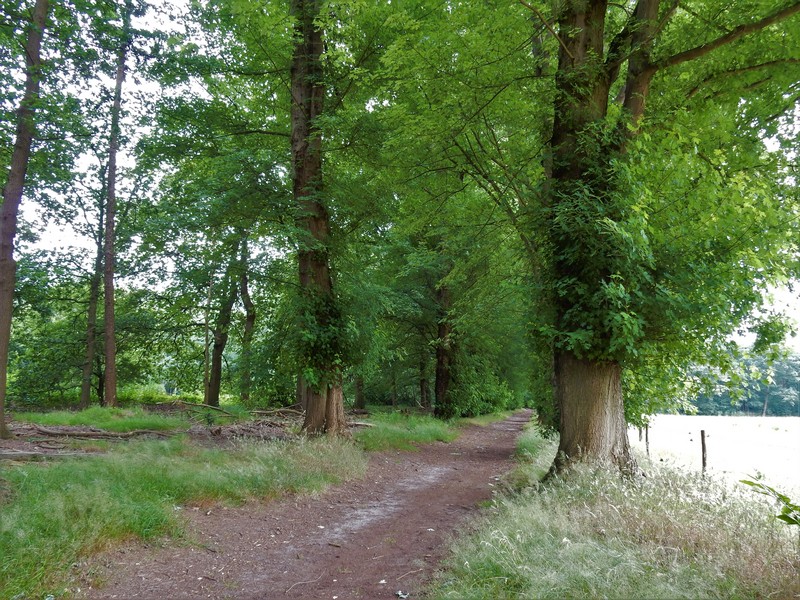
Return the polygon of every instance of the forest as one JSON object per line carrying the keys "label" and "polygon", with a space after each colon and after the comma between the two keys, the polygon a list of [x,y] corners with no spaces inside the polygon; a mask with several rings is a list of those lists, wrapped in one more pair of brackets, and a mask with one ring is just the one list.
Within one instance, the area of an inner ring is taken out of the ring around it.
{"label": "forest", "polygon": [[[729,371],[739,362],[730,334],[743,328],[757,333],[761,351],[780,342],[791,326],[783,316],[763,309],[770,286],[788,283],[798,272],[797,133],[797,3],[698,5],[668,2],[549,6],[458,2],[193,2],[186,5],[103,1],[3,4],[2,42],[4,191],[2,276],[5,328],[6,402],[16,406],[115,404],[122,398],[167,391],[218,404],[222,395],[252,407],[303,404],[309,433],[340,430],[342,403],[415,403],[447,418],[529,405],[560,432],[567,456],[580,446],[624,464],[627,454],[623,424],[686,401],[697,365]],[[607,439],[592,438],[599,418],[609,418]],[[583,403],[609,410],[578,410]]]}
{"label": "forest", "polygon": [[[0,0],[0,183],[0,438],[12,438],[15,415],[55,410],[164,405],[203,405],[210,426],[217,417],[296,409],[308,444],[276,458],[287,472],[351,457],[352,409],[432,416],[432,440],[449,441],[457,419],[531,408],[541,436],[522,441],[525,457],[548,453],[542,476],[602,462],[629,476],[640,472],[626,430],[658,412],[800,416],[800,358],[784,346],[797,324],[771,304],[772,291],[800,280],[800,199],[796,183],[800,145],[800,3],[795,0],[480,0]],[[264,449],[238,447],[226,457],[165,442],[143,447],[142,461],[151,460],[181,480],[155,494],[145,513],[162,515],[153,527],[142,520],[110,537],[164,535],[175,511],[200,498],[238,498],[284,493],[263,487]],[[591,509],[622,527],[652,510],[657,476],[637,491],[650,494],[641,506],[614,477],[593,473],[579,485],[597,501]],[[45,491],[85,477],[56,469],[0,471],[0,547],[10,548],[23,513],[6,505],[6,488],[34,494],[34,471]],[[754,566],[745,596],[762,597],[761,585],[789,592],[797,558],[780,562],[775,582]],[[149,482],[146,463],[118,472],[99,460],[92,482],[108,475],[123,504],[144,491],[123,491],[123,471]],[[585,500],[569,486],[540,496],[544,513]],[[630,539],[658,539],[652,560],[664,565],[676,542],[644,528]],[[22,594],[49,580],[32,567],[7,585]],[[211,480],[210,464],[243,477],[229,488]],[[76,544],[61,562],[70,564],[103,541]],[[606,593],[580,586],[553,589],[553,597]],[[718,521],[683,511],[668,523]],[[738,546],[731,561],[764,566]],[[352,478],[364,466],[309,477]],[[759,491],[792,507],[788,497],[763,486]],[[23,562],[0,567],[0,585]],[[516,487],[539,490],[529,472]],[[688,596],[705,595],[691,574]],[[756,340],[749,349],[734,341],[745,333]],[[284,490],[312,489],[316,484],[286,483]],[[376,431],[403,416],[380,416]],[[555,541],[597,532],[551,534]],[[60,510],[41,506],[42,523]],[[355,437],[369,450],[369,428]],[[680,556],[702,556],[700,542]],[[750,547],[777,548],[774,537]]]}

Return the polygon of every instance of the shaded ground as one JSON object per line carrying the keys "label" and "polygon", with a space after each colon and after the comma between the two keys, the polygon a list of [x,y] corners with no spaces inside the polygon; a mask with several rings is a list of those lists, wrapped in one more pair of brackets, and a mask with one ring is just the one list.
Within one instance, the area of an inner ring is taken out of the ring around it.
{"label": "shaded ground", "polygon": [[83,576],[81,598],[213,598],[268,599],[276,598],[367,599],[397,598],[399,591],[414,599],[445,554],[451,533],[475,514],[481,503],[491,498],[500,477],[511,468],[516,438],[530,417],[530,411],[521,411],[507,420],[482,427],[467,427],[455,442],[423,445],[418,453],[375,453],[364,478],[338,485],[315,497],[291,497],[265,504],[250,503],[238,508],[184,506],[191,545],[159,547],[134,545],[118,548],[77,567]]}

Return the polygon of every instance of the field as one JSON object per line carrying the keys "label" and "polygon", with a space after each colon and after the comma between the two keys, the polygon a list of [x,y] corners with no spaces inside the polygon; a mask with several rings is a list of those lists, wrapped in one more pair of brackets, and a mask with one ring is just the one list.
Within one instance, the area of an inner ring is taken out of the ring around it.
{"label": "field", "polygon": [[[761,474],[766,483],[789,494],[793,498],[800,496],[800,417],[695,416],[677,415],[656,415],[652,420],[649,430],[650,452],[653,460],[661,460],[695,471],[701,471],[701,429],[706,431],[707,461],[707,472],[735,480],[752,477]],[[635,428],[629,432],[631,443],[642,455],[645,451],[644,432],[641,441]]]}

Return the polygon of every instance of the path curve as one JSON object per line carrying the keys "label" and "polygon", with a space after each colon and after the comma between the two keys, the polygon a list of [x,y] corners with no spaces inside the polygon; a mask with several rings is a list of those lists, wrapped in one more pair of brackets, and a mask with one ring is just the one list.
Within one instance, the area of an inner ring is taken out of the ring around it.
{"label": "path curve", "polygon": [[333,600],[397,598],[400,591],[414,598],[446,553],[453,532],[475,515],[481,503],[492,498],[498,478],[512,468],[516,439],[532,413],[524,409],[504,421],[465,428],[454,442],[423,445],[418,452],[388,452],[372,455],[365,477],[335,486],[316,496],[295,496],[264,504],[251,503],[235,508],[214,507],[209,511],[193,511],[189,517],[190,538],[199,542],[191,546],[149,547],[139,545],[120,548],[102,556],[102,564],[94,567],[94,580],[104,583],[98,588],[85,590],[81,597],[95,599],[219,598],[258,599],[315,598]]}

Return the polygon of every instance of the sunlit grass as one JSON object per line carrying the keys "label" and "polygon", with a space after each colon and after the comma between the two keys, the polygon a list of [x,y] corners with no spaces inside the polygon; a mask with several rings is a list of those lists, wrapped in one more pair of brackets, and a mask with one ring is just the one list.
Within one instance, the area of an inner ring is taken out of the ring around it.
{"label": "sunlit grass", "polygon": [[451,425],[428,415],[408,415],[395,412],[393,413],[375,413],[367,420],[372,426],[358,430],[353,437],[368,451],[375,451],[393,449],[412,451],[417,449],[417,445],[437,441],[449,442],[456,438],[458,434],[457,429]]}
{"label": "sunlit grass", "polygon": [[166,441],[133,442],[103,456],[0,468],[0,597],[32,597],[61,592],[53,587],[66,579],[68,566],[93,551],[115,541],[130,538],[148,539],[182,535],[181,507],[191,503],[214,502],[239,502],[251,498],[273,497],[283,493],[318,490],[331,483],[362,474],[366,465],[366,456],[352,444],[335,440],[300,441],[288,443],[250,443],[223,450],[201,449],[179,438]]}
{"label": "sunlit grass", "polygon": [[78,426],[90,426],[116,432],[124,432],[147,429],[156,430],[186,429],[191,425],[187,420],[178,417],[149,413],[140,407],[122,408],[111,408],[94,406],[78,412],[60,411],[43,413],[39,412],[15,412],[13,416],[16,421],[34,423],[45,426],[57,426],[61,425]]}
{"label": "sunlit grass", "polygon": [[578,468],[566,478],[539,485],[538,480],[546,471],[555,452],[555,442],[546,442],[531,430],[522,437],[519,455],[524,457],[528,478],[517,476],[517,494],[498,502],[475,535],[457,542],[455,552],[430,593],[431,598],[485,599],[506,598],[721,598],[797,597],[800,592],[800,558],[797,553],[796,534],[773,518],[776,510],[743,487],[647,464],[648,477],[628,480],[602,469]]}

